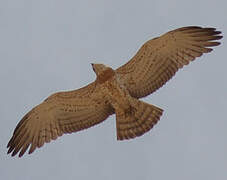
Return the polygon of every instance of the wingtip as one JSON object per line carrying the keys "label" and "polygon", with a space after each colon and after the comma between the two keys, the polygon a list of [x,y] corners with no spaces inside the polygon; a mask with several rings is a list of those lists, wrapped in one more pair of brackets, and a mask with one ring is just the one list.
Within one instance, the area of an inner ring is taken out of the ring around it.
{"label": "wingtip", "polygon": [[20,152],[18,156],[20,158],[25,154]]}
{"label": "wingtip", "polygon": [[10,154],[14,149],[14,147],[10,146],[7,152],[7,154]]}
{"label": "wingtip", "polygon": [[11,155],[12,157],[16,155],[18,152],[15,148],[13,152]]}
{"label": "wingtip", "polygon": [[215,31],[216,35],[221,34],[223,32],[219,31]]}
{"label": "wingtip", "polygon": [[215,46],[216,45],[217,46],[221,44],[221,42],[216,42]]}
{"label": "wingtip", "polygon": [[8,154],[12,153],[10,151],[10,149],[8,149],[7,154]]}
{"label": "wingtip", "polygon": [[29,150],[28,154],[30,154],[34,152],[36,148],[36,147],[33,148],[32,146]]}
{"label": "wingtip", "polygon": [[218,40],[223,38],[223,36],[216,36],[217,37],[217,41]]}

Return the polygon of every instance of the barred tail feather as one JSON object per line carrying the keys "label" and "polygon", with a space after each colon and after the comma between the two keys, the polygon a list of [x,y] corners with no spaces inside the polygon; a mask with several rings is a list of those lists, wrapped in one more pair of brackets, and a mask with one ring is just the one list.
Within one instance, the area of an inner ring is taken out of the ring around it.
{"label": "barred tail feather", "polygon": [[163,110],[153,105],[144,102],[133,98],[131,103],[131,107],[130,111],[126,112],[124,112],[116,110],[116,115],[117,123],[116,121],[117,131],[117,140],[122,140],[134,138],[142,135],[151,129],[159,120],[163,112]]}

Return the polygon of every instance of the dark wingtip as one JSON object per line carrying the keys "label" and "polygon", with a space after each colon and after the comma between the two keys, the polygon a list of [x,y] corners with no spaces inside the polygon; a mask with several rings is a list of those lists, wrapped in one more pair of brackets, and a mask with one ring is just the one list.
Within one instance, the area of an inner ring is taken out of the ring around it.
{"label": "dark wingtip", "polygon": [[216,42],[216,46],[220,45],[222,43],[220,42]]}
{"label": "dark wingtip", "polygon": [[218,46],[222,43],[218,41],[210,41],[210,44],[207,46],[205,47],[209,47]]}
{"label": "dark wingtip", "polygon": [[212,52],[214,50],[211,48],[205,48],[207,49],[207,53]]}
{"label": "dark wingtip", "polygon": [[34,152],[36,148],[32,148],[32,146],[29,150],[28,154],[30,154]]}
{"label": "dark wingtip", "polygon": [[20,159],[24,154],[25,152],[20,152],[18,156]]}
{"label": "dark wingtip", "polygon": [[222,37],[224,36],[216,36],[218,41],[218,39],[220,39],[224,38]]}
{"label": "dark wingtip", "polygon": [[219,31],[215,31],[215,34],[221,34],[223,32]]}
{"label": "dark wingtip", "polygon": [[15,148],[13,152],[11,155],[12,157],[16,155],[18,152]]}
{"label": "dark wingtip", "polygon": [[8,149],[11,145],[13,140],[13,136],[12,136],[7,145],[7,147]]}
{"label": "dark wingtip", "polygon": [[12,146],[10,146],[7,152],[7,154],[10,154],[14,149],[14,147]]}

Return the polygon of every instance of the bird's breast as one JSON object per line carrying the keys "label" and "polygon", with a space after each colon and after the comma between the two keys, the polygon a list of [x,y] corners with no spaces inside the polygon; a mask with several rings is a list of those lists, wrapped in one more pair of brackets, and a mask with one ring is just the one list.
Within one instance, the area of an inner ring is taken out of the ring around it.
{"label": "bird's breast", "polygon": [[116,76],[114,76],[114,77],[105,81],[106,82],[102,84],[103,86],[103,93],[107,95],[109,98],[110,103],[112,104],[114,108],[119,108],[128,109],[130,105],[129,100],[130,96],[126,88],[122,87],[121,83],[118,80]]}

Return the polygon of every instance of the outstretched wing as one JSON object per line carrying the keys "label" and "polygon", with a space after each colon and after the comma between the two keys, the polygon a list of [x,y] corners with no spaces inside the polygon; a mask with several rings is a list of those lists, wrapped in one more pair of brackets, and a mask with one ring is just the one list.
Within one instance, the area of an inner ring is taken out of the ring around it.
{"label": "outstretched wing", "polygon": [[174,76],[177,71],[185,65],[189,64],[189,62],[200,56],[204,53],[212,52],[212,49],[207,47],[217,46],[221,43],[214,41],[222,38],[223,37],[218,35],[222,32],[216,30],[215,28],[204,28],[193,26],[176,29],[156,38],[148,41],[143,45],[132,59],[127,63],[116,70],[120,77],[125,83],[125,85],[132,96],[138,98],[146,96],[150,94],[158,89],[162,86],[170,79]]}
{"label": "outstretched wing", "polygon": [[20,150],[19,157],[23,155],[30,145],[29,154],[33,152],[37,147],[40,148],[45,142],[47,143],[55,139],[65,133],[70,133],[79,131],[88,128],[97,124],[104,120],[113,113],[113,110],[103,94],[99,92],[100,86],[94,82],[80,89],[72,91],[66,92],[61,92],[53,94],[42,103],[34,108],[24,116],[15,129],[12,137],[9,142],[7,146],[9,148],[8,153],[12,152],[12,156],[16,155]]}

